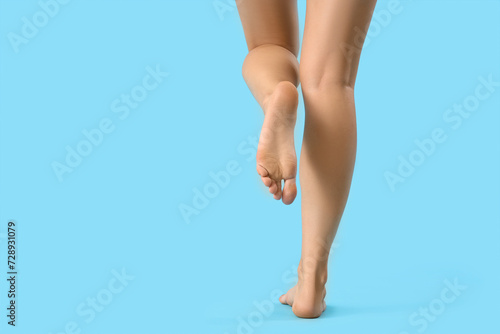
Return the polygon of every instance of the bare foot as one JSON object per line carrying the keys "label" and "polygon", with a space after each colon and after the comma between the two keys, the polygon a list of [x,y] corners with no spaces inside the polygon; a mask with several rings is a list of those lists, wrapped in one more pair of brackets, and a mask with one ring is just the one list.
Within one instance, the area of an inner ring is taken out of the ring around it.
{"label": "bare foot", "polygon": [[[282,199],[283,203],[287,204],[291,204],[294,200],[297,194],[296,182],[297,162],[294,143],[294,129],[296,120],[298,101],[298,93],[295,85],[287,81],[282,81],[276,87],[272,95],[264,102],[263,106],[265,117],[259,141],[256,159],[257,161],[257,171],[261,177],[263,182],[269,189],[276,200]],[[284,180],[284,186],[282,190],[282,180]]]}
{"label": "bare foot", "polygon": [[298,272],[298,283],[285,294],[280,297],[279,300],[282,304],[287,304],[292,306],[292,311],[297,317],[304,318],[316,318],[320,316],[326,308],[326,304],[324,300],[326,293],[325,287],[327,276],[327,270],[326,265],[313,268],[311,268],[316,266],[305,266],[300,262]]}

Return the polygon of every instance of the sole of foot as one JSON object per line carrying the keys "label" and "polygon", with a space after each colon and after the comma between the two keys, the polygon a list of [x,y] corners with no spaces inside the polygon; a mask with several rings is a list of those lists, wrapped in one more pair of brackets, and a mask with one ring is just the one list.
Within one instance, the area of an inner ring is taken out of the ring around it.
{"label": "sole of foot", "polygon": [[287,81],[283,81],[278,84],[273,92],[264,103],[263,106],[265,116],[259,140],[256,159],[257,163],[257,172],[261,177],[262,181],[276,200],[282,199],[284,204],[291,204],[294,200],[297,194],[296,180],[297,166],[297,161],[294,143],[294,130],[297,116],[298,98],[298,91],[294,84]]}

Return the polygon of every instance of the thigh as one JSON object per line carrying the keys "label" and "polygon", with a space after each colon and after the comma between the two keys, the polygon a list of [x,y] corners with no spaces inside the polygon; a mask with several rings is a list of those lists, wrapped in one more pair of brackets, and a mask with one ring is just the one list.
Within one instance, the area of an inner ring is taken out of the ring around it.
{"label": "thigh", "polygon": [[303,86],[315,87],[321,84],[346,85],[353,87],[355,81],[361,50],[376,2],[376,0],[307,0],[306,18],[301,55],[301,81]]}
{"label": "thigh", "polygon": [[297,56],[299,48],[298,17],[296,0],[237,0],[237,5],[247,44],[249,50],[261,45],[268,44],[278,45],[287,49]]}

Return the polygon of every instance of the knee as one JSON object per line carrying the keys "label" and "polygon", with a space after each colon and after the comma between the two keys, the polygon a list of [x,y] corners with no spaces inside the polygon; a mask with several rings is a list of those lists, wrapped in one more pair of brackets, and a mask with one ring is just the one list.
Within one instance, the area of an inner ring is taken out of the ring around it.
{"label": "knee", "polygon": [[331,94],[337,92],[349,92],[354,90],[354,80],[352,80],[348,72],[346,73],[345,69],[325,64],[321,64],[321,62],[311,65],[306,62],[301,62],[299,69],[301,88],[304,95],[319,94]]}
{"label": "knee", "polygon": [[299,52],[299,44],[297,43],[292,43],[294,44],[287,43],[280,41],[281,42],[275,41],[267,41],[258,44],[254,44],[249,46],[248,49],[249,54],[253,52],[251,51],[258,50],[272,50],[276,49],[281,50],[281,52],[289,53],[291,55],[296,59],[298,58]]}
{"label": "knee", "polygon": [[263,44],[252,48],[249,51],[243,62],[242,69],[243,76],[250,74],[255,71],[255,67],[262,67],[269,69],[271,68],[277,71],[287,71],[291,69],[298,77],[299,65],[297,57],[297,50],[276,44]]}

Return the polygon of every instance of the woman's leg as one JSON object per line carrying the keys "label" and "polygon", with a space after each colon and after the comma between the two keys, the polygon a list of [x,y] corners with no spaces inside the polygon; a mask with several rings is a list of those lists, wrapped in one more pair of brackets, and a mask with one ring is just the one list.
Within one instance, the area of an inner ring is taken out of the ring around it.
{"label": "woman's leg", "polygon": [[[297,4],[292,0],[245,0],[237,1],[238,9],[249,51],[242,68],[243,76],[251,92],[263,109],[265,117],[259,141],[257,156],[257,171],[261,176],[264,183],[277,200],[282,199],[285,204],[290,204],[295,198],[297,192],[295,183],[297,164],[294,143],[294,131],[298,101],[299,68],[297,58],[299,48]],[[282,191],[282,180],[285,180],[284,187]]]}
{"label": "woman's leg", "polygon": [[280,302],[292,305],[293,312],[300,317],[319,317],[326,307],[324,302],[328,255],[334,238],[348,197],[356,154],[356,122],[354,100],[354,86],[360,53],[364,37],[359,35],[359,30],[366,32],[377,0],[308,0],[304,36],[301,55],[300,74],[302,89],[306,110],[304,136],[301,155],[300,176],[302,196],[302,254],[298,272],[299,281],[297,285],[280,298]]}

